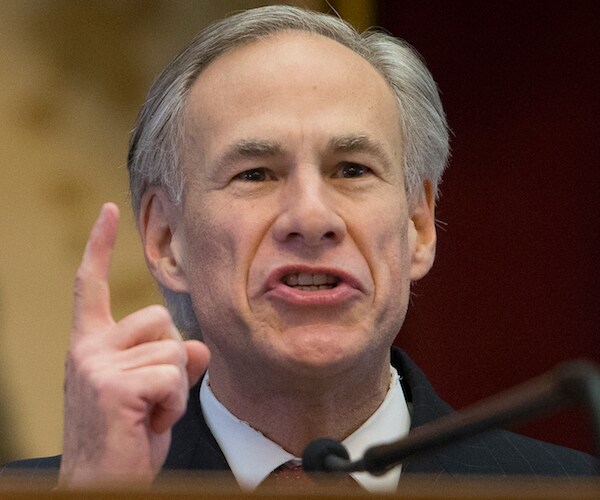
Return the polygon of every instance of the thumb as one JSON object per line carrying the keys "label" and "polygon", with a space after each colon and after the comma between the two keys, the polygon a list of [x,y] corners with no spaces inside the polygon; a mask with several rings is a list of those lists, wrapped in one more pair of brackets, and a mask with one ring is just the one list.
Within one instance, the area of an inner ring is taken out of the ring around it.
{"label": "thumb", "polygon": [[210,352],[207,346],[203,343],[197,340],[188,340],[184,342],[188,358],[186,369],[188,378],[188,383],[190,387],[196,384],[200,378],[205,372],[208,367],[210,356]]}

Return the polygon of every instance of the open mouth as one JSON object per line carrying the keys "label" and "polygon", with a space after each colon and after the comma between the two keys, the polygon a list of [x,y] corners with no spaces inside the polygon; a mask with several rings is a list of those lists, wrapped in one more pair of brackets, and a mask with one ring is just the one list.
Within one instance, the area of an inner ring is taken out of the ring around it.
{"label": "open mouth", "polygon": [[290,273],[283,276],[280,281],[287,286],[294,288],[298,290],[311,291],[326,290],[334,288],[341,282],[340,278],[330,274],[316,274],[301,272],[297,272],[295,273]]}

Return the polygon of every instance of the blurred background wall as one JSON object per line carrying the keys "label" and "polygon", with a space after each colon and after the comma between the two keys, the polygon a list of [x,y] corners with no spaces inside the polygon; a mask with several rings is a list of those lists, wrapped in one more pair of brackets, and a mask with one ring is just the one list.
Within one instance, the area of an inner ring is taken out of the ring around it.
{"label": "blurred background wall", "polygon": [[[560,360],[584,355],[600,362],[598,279],[598,171],[598,78],[592,69],[598,65],[598,2],[581,0],[567,5],[534,0],[494,2],[427,0],[368,1],[342,0],[328,3],[359,28],[377,24],[412,43],[423,54],[440,85],[454,136],[453,159],[442,188],[438,260],[431,274],[416,286],[406,325],[397,341],[421,364],[443,396],[459,407],[544,371]],[[125,159],[129,131],[152,78],[202,26],[230,11],[275,2],[211,0],[43,1],[4,0],[0,23],[0,169],[0,225],[2,241],[0,264],[0,460],[61,452],[63,363],[70,327],[71,285],[90,227],[103,201],[113,200],[124,209],[111,275],[113,311],[116,319],[160,299],[146,271],[128,204]],[[592,451],[583,413],[571,412],[523,429],[531,435]],[[326,1],[284,2],[329,11]]]}
{"label": "blurred background wall", "polygon": [[[433,271],[413,288],[413,302],[398,342],[417,360],[441,394],[458,408],[542,373],[565,359],[585,357],[600,363],[600,251],[600,143],[598,139],[600,103],[600,1],[557,2],[534,0],[477,1],[402,0],[378,3],[378,23],[412,43],[425,58],[438,83],[453,134],[453,157],[441,188],[437,257]],[[568,411],[538,420],[520,429],[529,435],[593,452],[587,417],[583,411]]]}
{"label": "blurred background wall", "polygon": [[[600,3],[595,1],[549,2],[543,0],[482,2],[475,0],[452,2],[429,0],[379,2],[378,22],[417,47],[437,80],[453,134],[453,157],[442,187],[442,196],[437,215],[441,219],[436,263],[431,273],[414,287],[413,305],[398,341],[418,361],[433,383],[449,402],[458,408],[541,373],[565,359],[585,357],[600,363],[600,272],[599,151],[600,77],[596,69],[600,62]],[[529,435],[593,452],[587,417],[581,410],[558,413],[520,428]]]}

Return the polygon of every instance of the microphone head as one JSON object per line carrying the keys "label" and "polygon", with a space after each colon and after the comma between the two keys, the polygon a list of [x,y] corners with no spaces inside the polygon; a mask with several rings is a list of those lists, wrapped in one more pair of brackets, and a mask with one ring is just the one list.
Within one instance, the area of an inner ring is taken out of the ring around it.
{"label": "microphone head", "polygon": [[305,472],[328,471],[332,470],[326,465],[326,458],[332,456],[338,457],[342,459],[349,460],[349,455],[345,447],[339,442],[331,439],[321,438],[310,443],[304,450],[302,458],[302,465]]}

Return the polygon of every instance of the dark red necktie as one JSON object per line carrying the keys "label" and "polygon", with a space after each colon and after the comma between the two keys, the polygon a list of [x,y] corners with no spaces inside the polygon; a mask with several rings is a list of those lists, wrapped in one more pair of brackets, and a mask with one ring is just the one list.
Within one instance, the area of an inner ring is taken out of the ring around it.
{"label": "dark red necktie", "polygon": [[304,471],[301,465],[291,462],[286,462],[271,473],[261,484],[258,488],[266,487],[278,490],[312,491],[325,488],[340,488],[358,490],[362,490],[358,483],[348,474],[336,474],[322,473],[319,475],[309,474]]}

